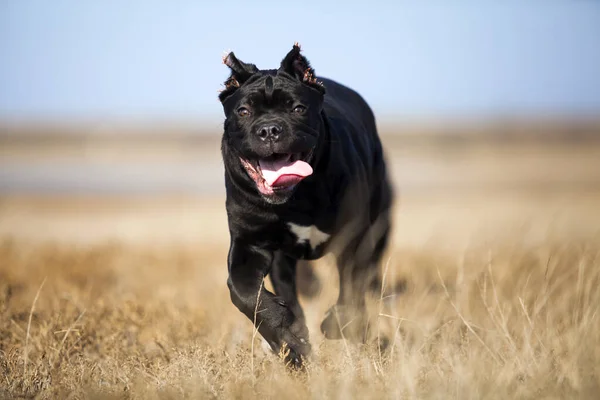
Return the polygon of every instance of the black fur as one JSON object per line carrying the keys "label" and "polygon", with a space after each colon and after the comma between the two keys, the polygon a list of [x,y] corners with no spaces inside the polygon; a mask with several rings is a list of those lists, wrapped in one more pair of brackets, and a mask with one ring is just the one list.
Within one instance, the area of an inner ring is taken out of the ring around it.
{"label": "black fur", "polygon": [[[377,279],[378,264],[385,249],[390,229],[390,209],[393,199],[393,192],[388,179],[382,147],[377,132],[374,116],[369,106],[356,92],[332,80],[316,77],[307,59],[301,55],[299,46],[295,45],[286,56],[277,70],[260,70],[253,64],[243,63],[230,52],[223,61],[232,70],[219,97],[226,116],[222,141],[222,154],[225,168],[226,204],[231,241],[228,257],[229,276],[228,281],[232,302],[252,321],[256,320],[257,329],[277,353],[285,342],[289,351],[288,360],[298,366],[311,350],[302,309],[297,299],[296,268],[297,260],[315,260],[330,250],[336,254],[340,278],[340,294],[336,305],[331,308],[320,328],[327,338],[346,338],[362,340],[367,327],[365,295]],[[241,160],[255,161],[275,153],[302,153],[315,171],[293,188],[266,195],[260,192]],[[290,223],[304,227],[315,226],[322,232],[330,235],[329,239],[314,248],[308,242],[300,242],[290,228]],[[256,133],[263,127],[275,125],[281,128],[281,134],[267,141]],[[270,275],[275,293],[268,292],[263,285],[265,275]],[[299,112],[292,111],[299,106],[303,106]]]}

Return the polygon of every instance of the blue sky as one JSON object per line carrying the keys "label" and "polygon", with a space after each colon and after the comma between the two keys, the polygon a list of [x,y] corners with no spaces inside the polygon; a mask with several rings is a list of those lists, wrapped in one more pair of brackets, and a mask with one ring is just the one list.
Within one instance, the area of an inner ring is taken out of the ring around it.
{"label": "blue sky", "polygon": [[339,80],[358,90],[372,105],[378,115],[387,118],[434,116],[478,116],[516,114],[600,114],[600,2],[583,0],[427,1],[363,1],[359,2],[291,1],[255,2],[231,0],[224,2],[182,1],[64,1],[0,0],[0,118],[138,118],[198,119],[222,116],[216,93],[228,73],[220,58],[224,50],[233,49],[239,58],[265,68],[275,68],[295,41],[299,41],[318,74]]}

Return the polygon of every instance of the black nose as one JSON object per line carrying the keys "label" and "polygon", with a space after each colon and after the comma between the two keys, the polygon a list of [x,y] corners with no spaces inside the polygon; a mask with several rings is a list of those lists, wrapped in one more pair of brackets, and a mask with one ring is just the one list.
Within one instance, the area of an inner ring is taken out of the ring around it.
{"label": "black nose", "polygon": [[268,124],[270,125],[265,125],[260,127],[257,132],[257,135],[263,140],[277,140],[282,132],[282,128],[280,125],[272,124]]}

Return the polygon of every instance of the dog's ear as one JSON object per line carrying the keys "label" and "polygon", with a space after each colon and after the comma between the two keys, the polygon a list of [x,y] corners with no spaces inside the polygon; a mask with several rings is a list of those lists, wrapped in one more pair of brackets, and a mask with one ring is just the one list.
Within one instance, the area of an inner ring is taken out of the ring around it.
{"label": "dog's ear", "polygon": [[258,72],[258,68],[253,64],[243,62],[236,57],[233,52],[230,52],[223,57],[223,63],[229,67],[231,71],[229,78],[224,83],[225,89],[220,92],[219,99],[222,102],[228,97],[253,75],[254,73]]}
{"label": "dog's ear", "polygon": [[293,47],[288,53],[282,61],[279,70],[284,72],[296,78],[309,86],[318,90],[323,94],[325,90],[322,83],[317,80],[315,73],[306,57],[302,56],[300,45],[296,42]]}

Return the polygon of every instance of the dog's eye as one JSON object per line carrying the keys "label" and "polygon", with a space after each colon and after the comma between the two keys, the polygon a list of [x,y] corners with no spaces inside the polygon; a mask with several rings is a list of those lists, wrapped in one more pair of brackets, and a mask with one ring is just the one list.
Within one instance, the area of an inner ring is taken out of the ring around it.
{"label": "dog's eye", "polygon": [[293,112],[296,114],[303,114],[305,112],[306,108],[306,107],[299,105],[295,107],[294,106]]}
{"label": "dog's eye", "polygon": [[250,112],[247,108],[243,107],[241,107],[237,110],[237,114],[242,117],[246,117],[247,116],[251,113]]}

